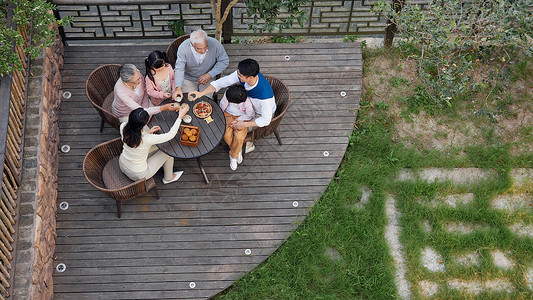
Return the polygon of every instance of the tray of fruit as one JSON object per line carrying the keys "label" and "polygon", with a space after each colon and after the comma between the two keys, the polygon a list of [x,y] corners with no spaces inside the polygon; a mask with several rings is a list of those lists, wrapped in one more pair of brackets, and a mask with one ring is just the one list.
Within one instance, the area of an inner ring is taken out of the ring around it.
{"label": "tray of fruit", "polygon": [[200,138],[200,130],[198,127],[194,126],[185,125],[181,125],[180,128],[180,143],[184,145],[193,146],[197,146]]}

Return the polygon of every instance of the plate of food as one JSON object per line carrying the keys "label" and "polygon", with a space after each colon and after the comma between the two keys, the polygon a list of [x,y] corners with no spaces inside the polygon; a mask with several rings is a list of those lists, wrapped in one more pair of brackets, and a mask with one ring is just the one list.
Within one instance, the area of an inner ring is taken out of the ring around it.
{"label": "plate of food", "polygon": [[193,106],[193,112],[198,118],[202,118],[203,119],[207,118],[211,115],[212,111],[212,107],[209,103],[204,101],[200,101]]}

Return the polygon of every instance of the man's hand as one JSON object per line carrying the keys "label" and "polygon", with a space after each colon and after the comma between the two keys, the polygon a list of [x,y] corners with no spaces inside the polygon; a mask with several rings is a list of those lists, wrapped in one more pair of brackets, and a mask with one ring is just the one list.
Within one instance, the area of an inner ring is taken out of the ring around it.
{"label": "man's hand", "polygon": [[161,128],[158,126],[154,126],[148,130],[147,133],[151,134],[156,132],[160,130]]}
{"label": "man's hand", "polygon": [[[196,91],[193,91],[189,92],[188,96],[190,101],[194,101],[199,98],[203,96],[201,93],[201,92]],[[191,98],[192,96],[192,100]]]}
{"label": "man's hand", "polygon": [[198,79],[199,84],[205,85],[205,84],[209,83],[209,82],[212,78],[210,74],[208,73],[205,74],[200,76]]}
{"label": "man's hand", "polygon": [[230,125],[230,127],[237,130],[241,130],[247,128],[245,122],[242,121],[237,119],[238,120],[234,120]]}
{"label": "man's hand", "polygon": [[183,94],[182,89],[181,87],[177,87],[173,93],[172,97],[174,101],[178,101],[177,99],[178,95],[180,98],[183,98]]}

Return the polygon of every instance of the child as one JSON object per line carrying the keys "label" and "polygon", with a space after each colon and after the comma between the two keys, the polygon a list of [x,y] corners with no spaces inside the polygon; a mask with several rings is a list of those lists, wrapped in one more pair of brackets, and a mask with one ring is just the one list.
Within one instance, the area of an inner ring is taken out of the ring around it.
{"label": "child", "polygon": [[224,112],[226,123],[226,129],[224,139],[230,148],[229,154],[230,158],[230,167],[232,170],[236,170],[238,165],[242,162],[243,158],[241,152],[244,140],[248,132],[247,128],[239,129],[240,130],[230,127],[230,126],[234,120],[248,121],[252,119],[255,115],[252,103],[248,96],[244,86],[240,84],[236,84],[229,87],[226,92],[220,103],[220,106]]}
{"label": "child", "polygon": [[175,88],[174,72],[172,66],[169,64],[168,59],[165,53],[160,51],[154,51],[149,54],[148,59],[145,59],[146,75],[146,90],[151,99],[151,101],[154,105],[158,105],[165,100],[171,98]]}

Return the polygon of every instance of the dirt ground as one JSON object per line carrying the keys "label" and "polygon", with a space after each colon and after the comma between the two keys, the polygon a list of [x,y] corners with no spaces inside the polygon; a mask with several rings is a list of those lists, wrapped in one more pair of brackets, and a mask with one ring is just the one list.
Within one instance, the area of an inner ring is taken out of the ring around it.
{"label": "dirt ground", "polygon": [[[390,114],[395,123],[395,140],[403,142],[407,145],[414,145],[418,148],[434,149],[459,148],[472,144],[478,144],[482,141],[489,143],[510,143],[512,155],[533,151],[533,105],[531,100],[533,95],[533,81],[518,80],[509,84],[507,89],[494,98],[510,97],[502,111],[495,115],[492,121],[486,116],[479,117],[474,114],[483,107],[496,110],[498,103],[485,102],[485,95],[478,95],[468,103],[460,103],[456,112],[451,114],[428,115],[423,110],[418,114],[412,114],[407,117],[400,115],[405,108],[405,104],[401,102],[404,97],[414,94],[415,87],[421,83],[417,75],[417,62],[411,59],[402,59],[397,56],[384,54],[375,57],[365,58],[365,73],[363,83],[363,100],[367,100],[374,105],[380,101],[388,104]],[[395,84],[390,78],[398,79]]]}

